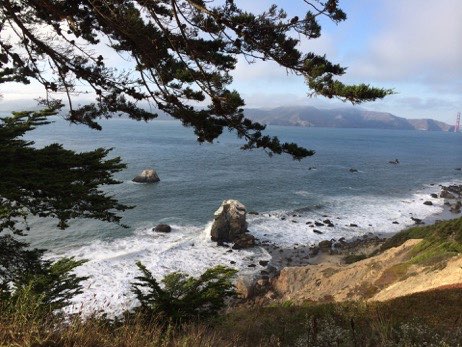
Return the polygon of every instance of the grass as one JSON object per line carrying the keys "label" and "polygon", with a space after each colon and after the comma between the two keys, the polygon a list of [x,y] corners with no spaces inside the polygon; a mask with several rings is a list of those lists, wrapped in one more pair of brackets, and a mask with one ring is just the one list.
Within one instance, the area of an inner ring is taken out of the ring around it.
{"label": "grass", "polygon": [[423,239],[423,241],[414,247],[411,253],[411,257],[409,263],[427,266],[440,265],[444,266],[446,260],[462,253],[462,218],[442,222],[432,225],[420,227],[414,227],[400,232],[385,241],[378,251],[380,253],[386,250],[400,245],[410,239]]}
{"label": "grass", "polygon": [[408,270],[411,265],[411,264],[407,263],[403,263],[397,264],[385,270],[380,277],[374,284],[380,288],[384,288],[400,280],[404,279],[407,274]]}
{"label": "grass", "polygon": [[67,346],[91,347],[96,346],[132,347],[145,346],[285,346],[406,346],[435,345],[456,346],[458,341],[462,341],[462,304],[462,288],[445,288],[416,294],[382,303],[364,303],[360,302],[340,303],[307,303],[301,306],[291,305],[275,305],[267,307],[241,308],[234,309],[211,320],[187,324],[181,327],[164,326],[156,319],[148,321],[139,316],[132,316],[123,322],[116,322],[94,317],[85,321],[75,318],[67,322],[60,317],[47,316],[48,318],[32,316],[27,319],[15,319],[14,315],[0,316],[0,346],[62,347]]}

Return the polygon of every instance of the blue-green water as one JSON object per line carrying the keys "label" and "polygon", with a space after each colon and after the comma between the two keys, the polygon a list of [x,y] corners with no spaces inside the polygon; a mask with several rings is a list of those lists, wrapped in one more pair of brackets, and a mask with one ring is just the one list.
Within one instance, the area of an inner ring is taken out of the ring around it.
{"label": "blue-green water", "polygon": [[[262,151],[240,151],[242,143],[232,134],[225,133],[214,145],[197,143],[192,131],[172,121],[141,123],[124,119],[102,121],[103,132],[93,131],[83,126],[70,125],[62,120],[48,126],[40,127],[28,136],[40,147],[53,142],[63,143],[66,147],[78,150],[88,150],[98,147],[113,147],[113,155],[122,157],[128,168],[116,176],[124,183],[104,189],[124,203],[137,207],[124,213],[124,223],[130,225],[129,229],[91,221],[75,221],[69,230],[57,231],[50,222],[36,221],[30,239],[34,245],[52,249],[54,254],[66,254],[91,259],[80,271],[93,275],[90,289],[79,300],[88,301],[92,296],[99,306],[109,298],[118,305],[125,302],[130,280],[134,275],[134,262],[142,259],[157,276],[176,269],[196,273],[209,266],[236,260],[236,267],[245,268],[250,260],[268,258],[268,254],[260,249],[230,253],[211,243],[204,230],[222,201],[226,199],[238,199],[250,210],[259,212],[259,216],[249,216],[249,229],[258,238],[285,246],[314,243],[324,239],[358,236],[370,232],[391,233],[413,223],[410,217],[424,218],[442,211],[442,200],[429,197],[430,192],[438,192],[438,183],[462,182],[462,172],[454,169],[462,166],[462,134],[436,132],[280,127],[270,127],[268,131],[284,140],[316,150],[316,155],[298,162],[287,156],[268,156]],[[144,168],[156,168],[161,180],[157,185],[132,184],[131,179]],[[315,234],[305,223],[327,216],[335,222],[335,228],[319,228],[324,234]],[[167,235],[155,235],[150,229],[160,222],[171,224],[174,232]],[[424,200],[433,200],[434,206],[423,205]],[[400,159],[399,165],[388,164],[396,158]],[[358,224],[359,228],[348,227],[350,223]],[[352,167],[359,172],[349,172]]]}

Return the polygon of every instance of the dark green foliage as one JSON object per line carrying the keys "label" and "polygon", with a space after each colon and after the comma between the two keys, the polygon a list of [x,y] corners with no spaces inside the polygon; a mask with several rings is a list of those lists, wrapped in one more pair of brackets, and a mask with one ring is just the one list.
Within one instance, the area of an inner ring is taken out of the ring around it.
{"label": "dark green foliage", "polygon": [[123,211],[129,207],[121,204],[113,198],[104,194],[99,187],[103,185],[111,185],[120,183],[112,178],[112,174],[123,169],[125,165],[121,163],[120,158],[106,159],[109,150],[100,148],[90,152],[78,153],[65,149],[60,145],[54,144],[38,149],[33,147],[33,142],[23,140],[21,136],[39,126],[47,123],[46,117],[56,111],[48,109],[43,111],[33,112],[18,112],[7,118],[0,118],[0,176],[2,180],[0,187],[0,231],[9,229],[15,233],[20,234],[27,230],[27,216],[31,214],[40,217],[53,217],[59,220],[58,226],[63,230],[70,219],[79,218],[89,218],[112,222],[119,222],[121,217],[117,215],[115,211]]}
{"label": "dark green foliage", "polygon": [[10,235],[0,236],[0,301],[6,302],[11,310],[17,309],[27,301],[27,305],[33,305],[35,313],[46,311],[50,312],[68,305],[72,297],[80,293],[82,289],[80,282],[86,279],[86,277],[78,277],[72,272],[76,267],[84,263],[84,259],[78,261],[71,258],[62,258],[54,262],[42,259],[43,250],[29,249],[27,243],[17,241]]}
{"label": "dark green foliage", "polygon": [[[265,127],[244,117],[243,110],[244,102],[238,92],[228,89],[232,79],[231,74],[240,56],[248,61],[263,60],[273,61],[290,72],[304,77],[312,94],[358,103],[384,97],[393,92],[363,84],[349,86],[337,80],[347,69],[327,60],[325,56],[302,52],[298,50],[299,37],[316,38],[321,35],[320,17],[325,17],[337,23],[346,19],[346,15],[338,5],[339,0],[317,1],[299,0],[305,11],[290,19],[284,10],[274,5],[262,13],[256,14],[244,11],[232,1],[172,0],[151,1],[125,0],[98,1],[4,0],[0,9],[0,18],[3,24],[0,30],[0,81],[14,81],[26,83],[33,78],[42,83],[48,93],[64,92],[68,95],[69,119],[74,122],[82,122],[99,129],[97,118],[124,113],[137,120],[147,120],[155,118],[157,114],[140,106],[140,102],[144,101],[182,121],[184,125],[193,127],[198,140],[211,142],[219,136],[226,127],[247,141],[244,149],[262,148],[271,153],[289,153],[297,160],[315,153],[291,143],[280,143],[278,139],[261,134]],[[111,64],[107,50],[101,50],[98,44],[107,44],[112,50],[128,58],[125,65],[131,64],[128,71],[121,71]],[[76,107],[72,103],[73,94],[91,91],[95,103]],[[15,39],[5,40],[12,32]]]}
{"label": "dark green foliage", "polygon": [[12,289],[1,292],[1,299],[5,300],[13,307],[20,305],[22,300],[26,299],[35,304],[35,310],[42,312],[52,312],[55,310],[60,309],[70,304],[70,300],[76,295],[82,292],[81,282],[89,277],[80,277],[74,274],[73,270],[85,262],[85,260],[76,260],[72,258],[61,258],[54,262],[42,260],[36,263],[37,271],[33,272],[29,271],[20,274],[10,285]]}
{"label": "dark green foliage", "polygon": [[11,235],[4,235],[0,237],[0,299],[8,292],[9,294],[9,286],[11,283],[20,282],[20,278],[27,272],[36,273],[41,269],[41,263],[40,259],[44,251],[36,249],[32,250],[27,248],[29,244],[15,240]]}
{"label": "dark green foliage", "polygon": [[225,306],[226,300],[234,295],[234,288],[231,280],[237,271],[223,266],[217,266],[207,270],[198,278],[194,278],[182,273],[175,272],[164,277],[161,286],[144,265],[138,262],[137,265],[143,275],[135,278],[138,282],[133,283],[133,290],[141,304],[140,310],[149,317],[161,318],[167,323],[179,324],[196,319],[209,317],[214,315]]}
{"label": "dark green foliage", "polygon": [[121,217],[115,213],[130,208],[121,204],[100,190],[100,185],[117,184],[118,182],[112,178],[112,174],[123,169],[125,165],[120,162],[120,158],[106,159],[109,151],[102,149],[79,153],[64,149],[61,145],[54,144],[41,148],[33,147],[34,143],[23,139],[23,135],[41,125],[49,123],[45,117],[56,114],[59,104],[53,108],[35,112],[16,112],[12,117],[0,118],[0,233],[8,231],[11,233],[0,236],[0,300],[7,302],[10,310],[23,309],[32,305],[35,313],[43,311],[51,311],[65,307],[73,296],[81,292],[80,282],[86,277],[77,277],[72,271],[84,262],[65,257],[54,262],[42,259],[43,250],[31,249],[27,243],[16,240],[12,235],[23,235],[30,230],[27,220],[30,215],[57,218],[61,229],[67,228],[69,220],[76,218],[89,218],[118,223]]}

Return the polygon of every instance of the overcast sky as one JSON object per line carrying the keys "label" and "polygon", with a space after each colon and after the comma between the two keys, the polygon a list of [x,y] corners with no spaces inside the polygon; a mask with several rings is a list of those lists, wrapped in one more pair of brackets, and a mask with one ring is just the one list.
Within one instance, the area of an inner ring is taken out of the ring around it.
{"label": "overcast sky", "polygon": [[[347,74],[341,79],[348,83],[365,82],[377,87],[392,88],[397,93],[380,101],[362,104],[363,108],[391,113],[408,118],[432,118],[453,124],[458,111],[462,111],[462,0],[340,0],[340,4],[347,14],[347,20],[337,25],[323,20],[322,35],[319,39],[301,42],[302,50],[325,54],[331,61],[348,67]],[[233,87],[239,90],[245,99],[248,107],[274,107],[286,105],[309,105],[329,108],[348,105],[337,101],[331,101],[321,97],[307,98],[308,90],[302,77],[289,75],[274,63],[262,62],[249,65],[244,61],[240,61],[234,75]],[[18,103],[23,103],[40,95],[40,87],[36,85],[27,87],[9,84],[1,87],[0,92],[5,96],[0,103],[0,110],[5,110]],[[273,3],[280,4],[288,11],[290,16],[303,15],[307,5],[301,0],[279,1],[255,0],[236,0],[237,4],[253,11],[262,11]]]}

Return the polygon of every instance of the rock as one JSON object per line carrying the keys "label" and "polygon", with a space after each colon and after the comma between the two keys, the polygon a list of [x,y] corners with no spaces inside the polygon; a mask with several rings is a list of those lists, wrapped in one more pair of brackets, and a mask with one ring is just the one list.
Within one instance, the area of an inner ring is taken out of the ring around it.
{"label": "rock", "polygon": [[431,206],[434,204],[430,201],[425,201],[423,204],[426,205]]}
{"label": "rock", "polygon": [[324,226],[324,224],[320,222],[316,221],[315,222],[314,224],[319,227],[320,226]]}
{"label": "rock", "polygon": [[462,171],[462,168],[455,168],[455,170],[460,171]]}
{"label": "rock", "polygon": [[269,262],[269,261],[260,260],[259,263],[261,266],[267,266]]}
{"label": "rock", "polygon": [[171,227],[169,225],[165,224],[158,224],[153,230],[156,232],[167,233],[171,232]]}
{"label": "rock", "polygon": [[358,170],[353,168],[351,168],[348,170],[352,173],[354,173],[358,172]]}
{"label": "rock", "polygon": [[238,235],[234,240],[234,244],[232,248],[235,249],[242,249],[249,248],[255,246],[256,242],[254,241],[256,240],[254,236],[249,234],[241,234],[243,235]]}
{"label": "rock", "polygon": [[442,190],[441,194],[440,192],[440,197],[446,199],[455,199],[455,196],[448,191],[446,190]]}
{"label": "rock", "polygon": [[430,194],[432,198],[438,198],[438,195],[434,193]]}
{"label": "rock", "polygon": [[248,267],[253,268],[257,267],[256,266],[256,264],[249,264]]}
{"label": "rock", "polygon": [[158,176],[156,171],[153,169],[145,169],[131,181],[141,183],[152,183],[159,182],[160,180]]}
{"label": "rock", "polygon": [[350,225],[348,226],[353,227],[358,227],[358,225],[354,223],[350,223]]}
{"label": "rock", "polygon": [[318,246],[321,251],[325,252],[330,250],[332,246],[332,241],[330,240],[325,240],[320,242],[319,242]]}
{"label": "rock", "polygon": [[457,201],[452,207],[451,205],[450,212],[455,213],[461,213],[461,209],[462,205],[461,201]]}
{"label": "rock", "polygon": [[215,241],[234,242],[237,237],[243,234],[247,231],[246,212],[245,206],[236,200],[225,200],[214,214],[214,221],[211,228],[211,239]]}
{"label": "rock", "polygon": [[425,224],[421,219],[412,217],[410,218],[416,223],[414,224],[420,225]]}
{"label": "rock", "polygon": [[399,160],[397,159],[396,159],[392,161],[389,161],[390,164],[399,164]]}
{"label": "rock", "polygon": [[399,222],[395,221],[391,222],[394,224],[399,224]]}
{"label": "rock", "polygon": [[236,294],[237,292],[238,296],[244,299],[248,299],[253,297],[255,292],[255,282],[253,278],[251,278],[242,276],[237,279],[237,280],[235,284]]}
{"label": "rock", "polygon": [[251,215],[259,215],[259,213],[255,211],[249,211],[248,214]]}
{"label": "rock", "polygon": [[316,246],[311,248],[310,249],[310,255],[313,256],[317,256],[315,255],[319,254],[320,248]]}
{"label": "rock", "polygon": [[321,230],[313,229],[313,232],[317,234],[323,234],[323,232],[319,231]]}

